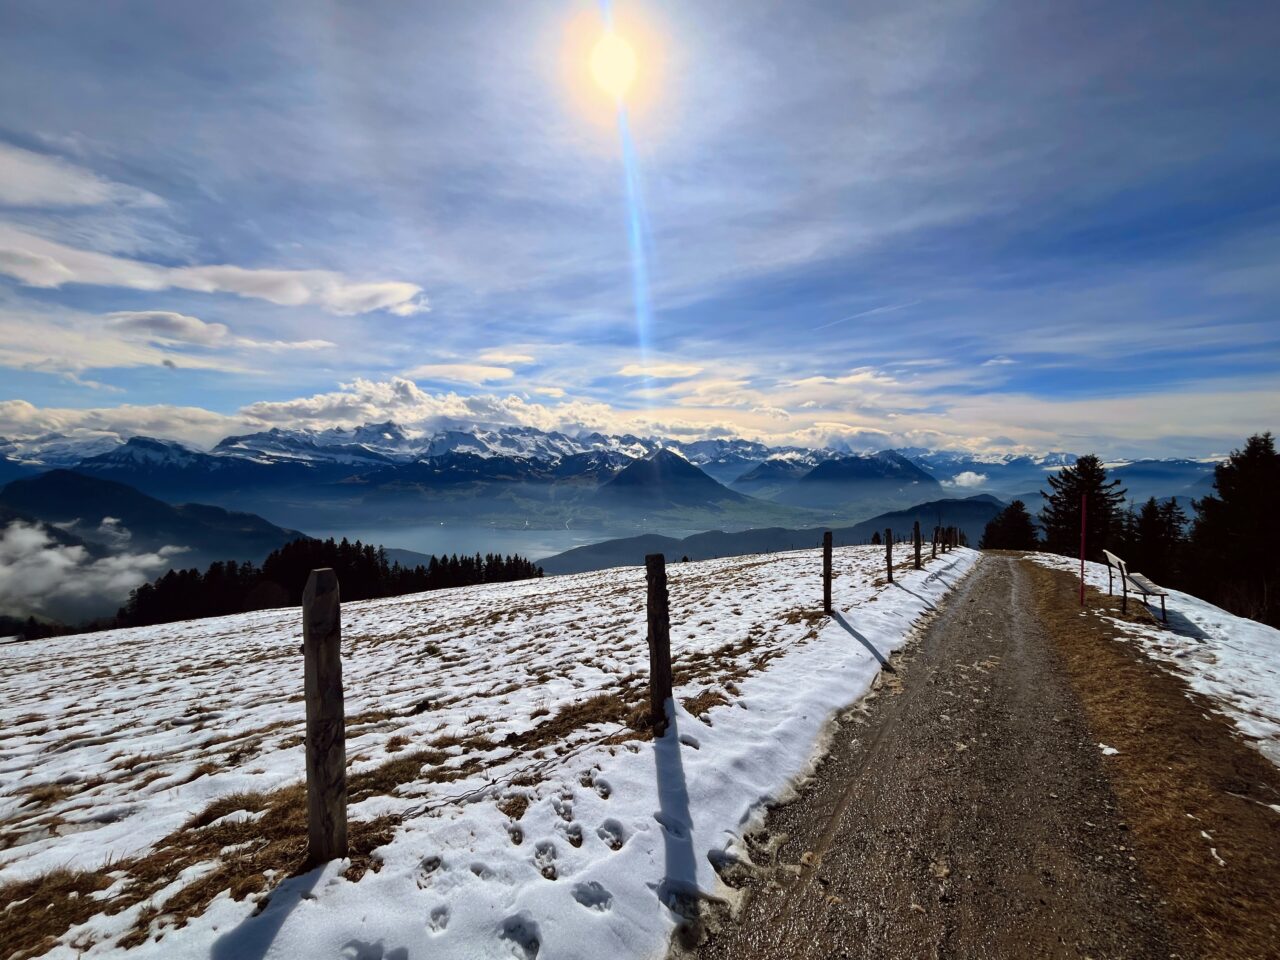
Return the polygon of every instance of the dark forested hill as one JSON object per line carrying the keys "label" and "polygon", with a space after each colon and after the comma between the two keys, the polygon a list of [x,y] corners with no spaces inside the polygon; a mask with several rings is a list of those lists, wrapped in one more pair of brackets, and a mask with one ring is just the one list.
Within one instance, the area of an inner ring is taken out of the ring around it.
{"label": "dark forested hill", "polygon": [[176,561],[188,565],[228,559],[257,561],[284,544],[305,535],[299,532],[277,526],[256,515],[200,504],[171,505],[147,495],[127,485],[66,470],[54,470],[37,476],[13,481],[0,490],[0,506],[50,525],[56,525],[82,540],[110,548],[133,551],[154,551],[166,546],[186,548]]}
{"label": "dark forested hill", "polygon": [[[642,563],[646,553],[664,553],[670,562],[687,557],[692,560],[815,547],[821,544],[823,528],[792,529],[772,527],[733,532],[709,531],[680,539],[649,534],[605,541],[576,548],[541,560],[539,564],[547,574],[573,573]],[[934,525],[957,526],[965,532],[973,544],[978,541],[987,522],[1003,508],[1004,504],[993,496],[982,495],[972,498],[929,501],[907,509],[879,515],[857,524],[832,530],[836,546],[869,542],[873,534],[889,527],[898,535],[909,535],[914,521],[919,521],[927,541]]]}

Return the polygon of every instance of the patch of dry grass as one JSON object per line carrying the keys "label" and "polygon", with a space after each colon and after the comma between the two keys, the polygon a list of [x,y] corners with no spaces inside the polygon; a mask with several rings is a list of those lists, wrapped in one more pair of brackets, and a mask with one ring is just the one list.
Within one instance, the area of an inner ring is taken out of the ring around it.
{"label": "patch of dry grass", "polygon": [[[1167,921],[1196,947],[1196,955],[1220,958],[1280,957],[1280,910],[1276,910],[1276,891],[1280,889],[1280,836],[1270,804],[1280,803],[1280,772],[1244,742],[1232,723],[1214,710],[1214,705],[1128,643],[1117,641],[1117,627],[1102,616],[1136,622],[1145,616],[1132,605],[1127,617],[1119,610],[1119,599],[1088,589],[1086,615],[1081,617],[1075,577],[1025,561],[1036,585],[1036,602],[1060,658],[1083,705],[1094,737],[1120,750],[1107,764],[1112,784],[1130,825],[1140,866],[1167,902]],[[1211,846],[1226,864],[1216,863]]]}
{"label": "patch of dry grass", "polygon": [[[49,951],[59,936],[98,913],[113,915],[144,903],[135,922],[117,943],[126,948],[148,941],[159,924],[177,928],[204,912],[215,896],[227,890],[235,901],[268,891],[274,882],[303,872],[307,866],[307,817],[305,784],[265,794],[249,793],[220,798],[144,855],[90,871],[58,870],[31,880],[0,886],[0,902],[9,906],[0,912],[0,945],[23,944],[6,960],[26,960]],[[390,842],[398,819],[384,816],[373,821],[349,823],[350,866],[345,875],[354,880],[380,865],[371,851]],[[208,863],[214,868],[173,895],[159,908],[146,902],[190,867]],[[217,823],[225,815],[243,809],[262,813],[257,819]],[[121,890],[105,900],[91,899],[88,895],[108,888],[123,874]],[[236,846],[236,852],[223,857],[222,849]]]}

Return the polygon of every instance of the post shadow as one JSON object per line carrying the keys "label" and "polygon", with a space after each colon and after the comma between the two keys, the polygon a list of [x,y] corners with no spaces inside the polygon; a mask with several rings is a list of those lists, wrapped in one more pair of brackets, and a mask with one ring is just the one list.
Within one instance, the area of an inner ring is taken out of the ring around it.
{"label": "post shadow", "polygon": [[936,610],[939,608],[936,605],[916,592],[912,591],[901,584],[901,582],[895,582],[894,586],[898,587],[921,602],[930,610]]}
{"label": "post shadow", "polygon": [[697,883],[697,865],[692,836],[693,825],[674,701],[669,698],[666,703],[667,731],[653,741],[659,809],[655,816],[663,832],[665,860],[664,876],[655,892],[662,902],[685,921],[686,929],[696,929],[700,923],[701,903]]}
{"label": "post shadow", "polygon": [[861,634],[856,630],[852,626],[840,612],[833,612],[833,619],[863,645],[875,658],[885,670],[892,673],[897,672],[887,659]]}
{"label": "post shadow", "polygon": [[317,867],[304,874],[286,879],[273,891],[265,909],[246,918],[215,941],[210,952],[210,960],[262,960],[269,951],[277,935],[290,914],[318,883],[324,867]]}

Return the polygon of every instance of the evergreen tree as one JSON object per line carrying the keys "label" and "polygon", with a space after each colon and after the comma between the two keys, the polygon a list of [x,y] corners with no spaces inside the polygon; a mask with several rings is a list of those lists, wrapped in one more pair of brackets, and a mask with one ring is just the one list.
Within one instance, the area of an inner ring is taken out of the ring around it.
{"label": "evergreen tree", "polygon": [[1143,506],[1133,522],[1131,534],[1124,548],[1125,559],[1129,561],[1133,570],[1143,573],[1160,585],[1171,586],[1181,581],[1180,573],[1186,540],[1186,517],[1174,498],[1162,505],[1152,496]]}
{"label": "evergreen tree", "polygon": [[1103,548],[1118,548],[1123,529],[1122,519],[1125,490],[1119,488],[1120,480],[1107,480],[1106,471],[1097,455],[1087,455],[1079,458],[1074,465],[1065,466],[1056,474],[1047,476],[1050,491],[1042,493],[1046,503],[1039,516],[1044,534],[1044,548],[1050,552],[1071,556],[1079,555],[1081,530],[1081,497],[1086,495],[1086,550],[1088,559],[1101,560]]}
{"label": "evergreen tree", "polygon": [[381,546],[330,540],[298,539],[272,552],[259,568],[250,563],[215,562],[203,574],[197,570],[172,571],[134,590],[116,618],[119,626],[138,626],[235,613],[247,610],[299,604],[311,570],[330,566],[337,572],[343,601],[364,600],[458,586],[541,577],[542,570],[527,559],[513,555],[431,557],[427,566],[406,567],[389,561]]}
{"label": "evergreen tree", "polygon": [[878,530],[872,533],[871,541],[871,545],[875,545],[877,546],[882,545],[881,535]]}
{"label": "evergreen tree", "polygon": [[1270,432],[1250,437],[1242,450],[1237,450],[1215,469],[1215,494],[1194,502],[1197,515],[1192,534],[1193,589],[1207,599],[1237,614],[1280,626],[1280,514],[1275,507],[1280,486],[1280,458]]}
{"label": "evergreen tree", "polygon": [[979,544],[979,549],[1037,550],[1039,545],[1034,524],[1022,500],[1014,500],[1011,504],[990,520],[986,526]]}

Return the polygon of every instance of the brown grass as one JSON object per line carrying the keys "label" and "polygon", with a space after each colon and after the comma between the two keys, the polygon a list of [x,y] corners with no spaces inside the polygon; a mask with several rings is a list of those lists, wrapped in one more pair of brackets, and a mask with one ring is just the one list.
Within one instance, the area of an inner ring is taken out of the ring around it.
{"label": "brown grass", "polygon": [[75,925],[83,923],[102,910],[102,904],[88,896],[108,887],[112,882],[103,871],[88,872],[59,869],[33,879],[0,886],[0,902],[7,906],[0,910],[0,942],[8,953],[8,960],[24,960],[42,955],[52,949],[58,936]]}
{"label": "brown grass", "polygon": [[222,768],[220,765],[212,762],[203,762],[196,767],[187,777],[177,783],[180,785],[190,783],[204,776],[211,776],[219,772]]}
{"label": "brown grass", "polygon": [[685,710],[707,723],[706,715],[713,706],[729,704],[729,702],[725,695],[718,690],[708,688],[684,702]]}
{"label": "brown grass", "polygon": [[45,784],[29,788],[25,793],[25,797],[20,806],[48,806],[66,799],[70,795],[64,786],[57,784]]}
{"label": "brown grass", "polygon": [[[1117,600],[1091,589],[1087,592],[1088,615],[1081,617],[1075,577],[1029,563],[1042,620],[1050,627],[1058,653],[1084,707],[1095,738],[1121,751],[1107,760],[1113,786],[1132,831],[1140,866],[1168,903],[1167,920],[1201,955],[1219,958],[1280,958],[1280,915],[1276,899],[1280,884],[1280,832],[1268,804],[1280,803],[1280,772],[1244,741],[1231,722],[1216,712],[1213,703],[1189,690],[1185,683],[1147,658],[1132,644],[1117,640],[1117,628],[1099,614],[1125,619]],[[1129,620],[1149,620],[1137,604],[1130,604]],[[1211,846],[1226,863],[1221,867],[1212,856]]]}
{"label": "brown grass", "polygon": [[[13,905],[0,912],[0,944],[24,944],[9,960],[25,960],[49,951],[57,937],[98,913],[112,915],[143,903],[169,884],[185,869],[203,863],[215,863],[215,868],[168,899],[162,909],[145,905],[131,929],[117,942],[124,947],[140,945],[151,936],[156,923],[179,927],[203,912],[218,894],[227,890],[235,900],[266,892],[274,881],[296,875],[306,870],[307,820],[305,785],[298,785],[268,794],[244,794],[220,798],[145,855],[88,872],[55,871],[36,879],[0,886],[0,902]],[[350,866],[346,875],[353,880],[380,865],[371,852],[391,840],[397,820],[391,816],[367,822],[354,821],[349,824]],[[87,894],[108,888],[120,873],[127,879],[120,893],[107,900],[92,900]],[[214,824],[218,819],[241,808],[263,813],[255,820]],[[237,852],[223,857],[222,848],[243,845]]]}
{"label": "brown grass", "polygon": [[440,750],[424,749],[400,755],[383,763],[372,770],[352,775],[348,777],[348,792],[350,802],[354,803],[376,795],[393,794],[399,785],[424,779],[435,780],[431,772],[424,776],[423,768],[428,766],[435,767],[447,760],[447,754]]}
{"label": "brown grass", "polygon": [[512,821],[519,821],[529,806],[529,797],[522,793],[511,793],[500,800],[497,804],[498,809]]}
{"label": "brown grass", "polygon": [[619,724],[630,728],[626,735],[627,739],[651,739],[645,691],[641,688],[622,687],[563,707],[548,720],[527,731],[510,734],[502,741],[502,745],[525,751],[531,751],[560,743],[575,731],[589,726]]}

